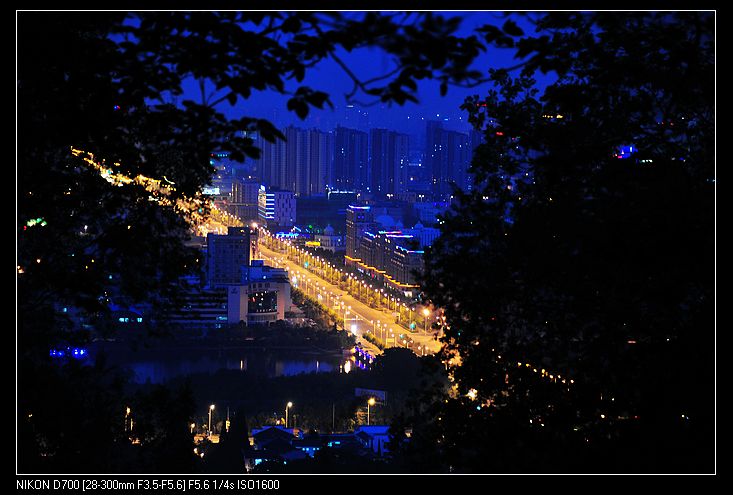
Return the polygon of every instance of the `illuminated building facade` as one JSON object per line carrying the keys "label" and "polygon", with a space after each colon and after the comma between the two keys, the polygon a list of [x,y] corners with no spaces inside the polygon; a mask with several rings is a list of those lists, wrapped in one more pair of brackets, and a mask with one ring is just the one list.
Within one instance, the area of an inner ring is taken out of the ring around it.
{"label": "illuminated building facade", "polygon": [[376,233],[365,231],[359,246],[358,256],[354,262],[355,269],[376,281],[385,283],[399,289],[415,287],[418,281],[418,275],[423,269],[423,250],[414,248],[418,240],[412,235],[399,231],[380,231]]}
{"label": "illuminated building facade", "polygon": [[359,245],[365,231],[371,229],[374,225],[370,206],[363,206],[349,205],[346,212],[346,263],[348,267],[354,260],[358,258],[359,252]]}
{"label": "illuminated building facade", "polygon": [[228,292],[227,317],[230,324],[236,324],[243,322],[248,325],[256,325],[267,324],[285,318],[285,313],[291,311],[291,304],[290,283],[287,272],[283,269],[266,266],[262,260],[253,260],[240,284],[229,287]]}
{"label": "illuminated building facade", "polygon": [[274,189],[268,189],[263,185],[259,188],[258,201],[258,216],[260,224],[271,228],[276,227],[290,227],[294,225],[296,221],[296,200],[293,192]]}

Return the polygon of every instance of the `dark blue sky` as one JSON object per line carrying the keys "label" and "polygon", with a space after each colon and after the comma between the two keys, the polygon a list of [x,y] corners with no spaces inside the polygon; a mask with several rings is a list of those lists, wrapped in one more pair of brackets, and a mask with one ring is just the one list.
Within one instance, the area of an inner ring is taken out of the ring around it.
{"label": "dark blue sky", "polygon": [[[224,103],[221,109],[231,117],[249,116],[268,119],[281,126],[292,124],[306,128],[315,127],[330,130],[338,124],[357,127],[355,112],[367,112],[369,127],[384,127],[415,135],[423,134],[426,120],[444,120],[446,127],[457,130],[469,131],[465,113],[458,109],[466,96],[477,94],[483,96],[488,88],[488,84],[469,89],[451,86],[446,96],[440,97],[439,83],[432,81],[420,81],[418,88],[419,103],[408,102],[403,106],[395,105],[389,106],[381,105],[347,110],[344,94],[352,88],[352,83],[347,74],[329,58],[309,70],[302,84],[329,93],[335,108],[313,109],[305,122],[286,109],[287,96],[272,91],[256,92],[246,101],[240,101],[233,109]],[[337,53],[362,80],[384,74],[393,67],[390,59],[378,50],[370,48],[347,53]],[[442,12],[445,17],[463,17],[460,29],[456,34],[466,36],[472,34],[475,28],[485,24],[501,25],[507,20],[503,12]],[[490,48],[475,61],[474,68],[486,73],[489,68],[507,67],[515,64],[514,50]],[[534,28],[524,19],[513,14],[512,18],[529,33]],[[368,96],[358,94],[357,99],[367,100]],[[293,80],[287,89],[298,87]],[[198,93],[198,86],[191,91]]]}

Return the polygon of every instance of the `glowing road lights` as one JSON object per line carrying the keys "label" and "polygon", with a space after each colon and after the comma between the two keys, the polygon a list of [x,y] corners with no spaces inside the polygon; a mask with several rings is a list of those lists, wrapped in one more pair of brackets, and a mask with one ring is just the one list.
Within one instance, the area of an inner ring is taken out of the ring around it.
{"label": "glowing road lights", "polygon": [[212,413],[215,408],[215,406],[216,405],[212,404],[209,406],[208,431],[208,435],[211,436],[211,427],[212,417]]}
{"label": "glowing road lights", "polygon": [[286,405],[285,412],[285,426],[287,429],[288,425],[288,415],[289,409],[293,407],[293,403],[289,401]]}

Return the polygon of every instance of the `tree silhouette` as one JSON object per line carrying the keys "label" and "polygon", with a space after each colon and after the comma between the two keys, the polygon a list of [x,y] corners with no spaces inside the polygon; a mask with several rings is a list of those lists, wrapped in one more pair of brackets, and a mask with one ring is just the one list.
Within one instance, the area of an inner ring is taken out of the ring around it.
{"label": "tree silhouette", "polygon": [[[487,25],[483,30],[489,43],[516,48],[520,62],[511,70],[491,70],[489,94],[467,99],[463,107],[485,136],[471,163],[476,185],[470,192],[454,191],[458,202],[445,214],[441,236],[428,252],[423,290],[445,313],[442,359],[451,386],[434,390],[432,404],[414,416],[416,431],[410,444],[418,465],[422,449],[433,447],[432,470],[520,472],[560,471],[711,472],[713,447],[714,279],[714,87],[713,16],[706,13],[553,13],[536,19],[537,35],[525,35],[511,20],[501,29]],[[532,75],[549,72],[556,79],[540,94]]]}

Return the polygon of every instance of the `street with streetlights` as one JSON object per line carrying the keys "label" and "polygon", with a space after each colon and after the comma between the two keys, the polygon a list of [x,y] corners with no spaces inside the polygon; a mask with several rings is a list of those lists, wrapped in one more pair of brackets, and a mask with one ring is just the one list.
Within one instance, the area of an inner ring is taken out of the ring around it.
{"label": "street with streetlights", "polygon": [[[382,340],[388,347],[399,345],[396,338],[386,334],[395,322],[391,315],[386,315],[382,310],[371,307],[352,296],[348,292],[327,280],[322,279],[311,272],[307,272],[303,269],[302,264],[298,264],[282,256],[265,245],[260,245],[260,253],[263,258],[289,270],[291,280],[296,276],[299,283],[301,277],[308,276],[312,277],[319,281],[322,289],[331,292],[338,305],[339,312],[343,312],[344,324],[347,320],[363,321],[371,324],[372,328],[379,324],[384,328],[379,331],[384,333]],[[416,333],[412,335],[414,342],[424,348],[425,355],[436,351],[440,349],[440,344],[426,335],[420,335]],[[362,339],[362,334],[367,333],[369,327],[365,325],[358,328],[357,333],[362,345],[371,349],[373,353],[377,354],[381,352],[372,344]],[[350,326],[346,326],[347,331]]]}

